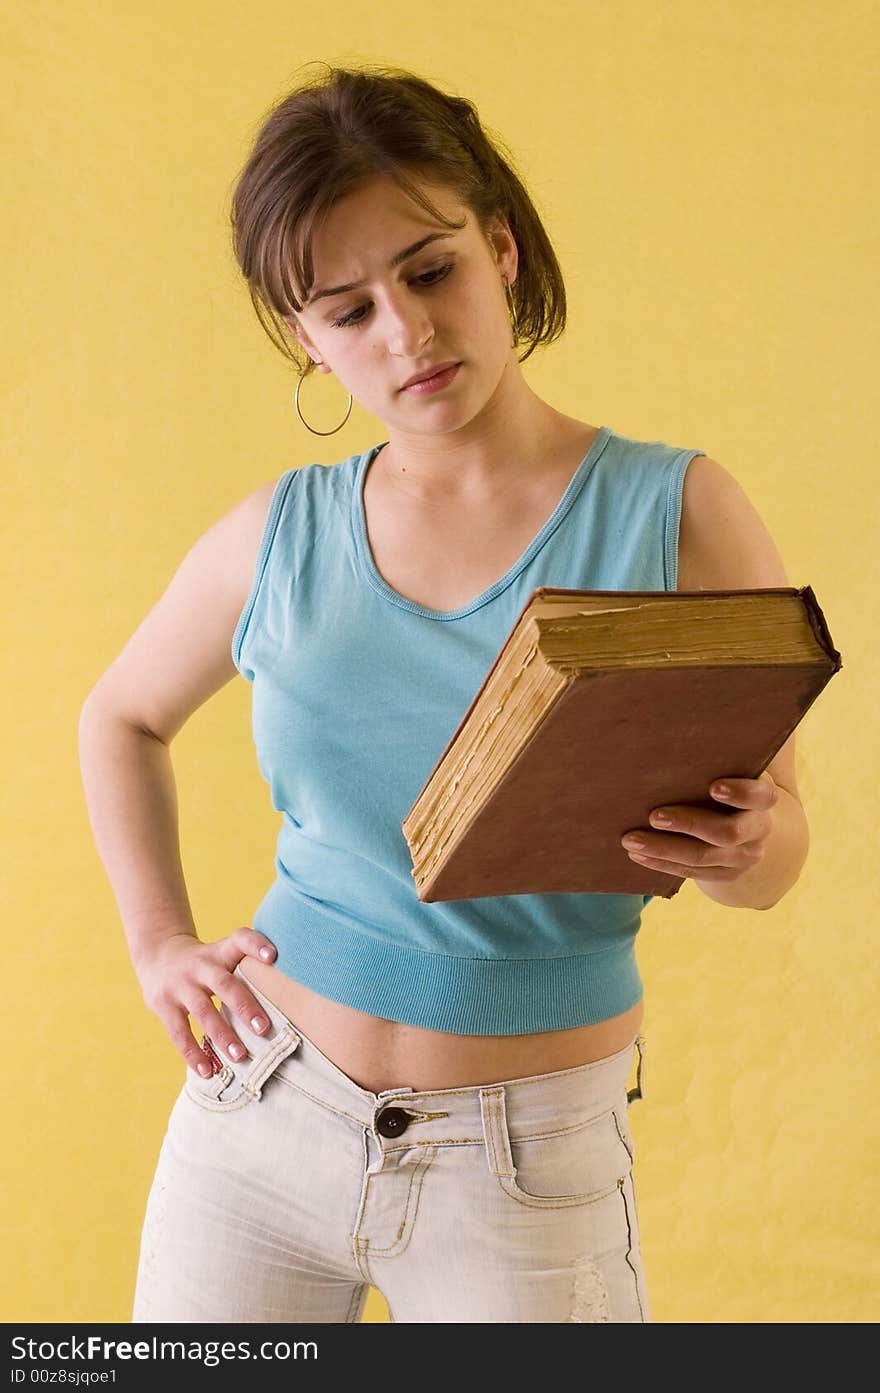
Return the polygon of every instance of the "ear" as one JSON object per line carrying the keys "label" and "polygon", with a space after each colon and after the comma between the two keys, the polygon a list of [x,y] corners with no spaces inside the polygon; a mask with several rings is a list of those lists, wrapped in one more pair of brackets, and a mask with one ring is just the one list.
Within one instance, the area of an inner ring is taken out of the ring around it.
{"label": "ear", "polygon": [[516,241],[506,220],[499,212],[490,226],[487,236],[499,270],[503,272],[508,282],[512,284],[516,280],[518,268],[518,250]]}
{"label": "ear", "polygon": [[283,316],[283,321],[309,355],[318,366],[322,366],[322,359],[319,351],[313,344],[299,324],[295,317]]}

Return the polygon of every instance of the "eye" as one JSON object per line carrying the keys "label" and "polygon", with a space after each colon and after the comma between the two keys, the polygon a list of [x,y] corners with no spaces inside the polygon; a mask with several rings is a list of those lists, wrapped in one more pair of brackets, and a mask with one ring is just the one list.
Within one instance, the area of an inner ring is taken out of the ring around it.
{"label": "eye", "polygon": [[[447,276],[453,269],[453,263],[448,263],[414,277],[414,281],[423,285],[428,286],[436,284]],[[366,310],[366,306],[362,306],[339,319],[331,320],[332,327],[357,327],[364,322],[364,315],[359,318],[354,317],[362,310]]]}

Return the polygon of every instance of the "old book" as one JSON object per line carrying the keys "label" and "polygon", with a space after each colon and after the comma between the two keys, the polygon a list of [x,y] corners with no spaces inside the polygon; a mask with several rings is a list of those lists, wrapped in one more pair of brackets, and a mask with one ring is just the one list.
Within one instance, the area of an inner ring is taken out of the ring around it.
{"label": "old book", "polygon": [[684,879],[632,863],[619,840],[627,830],[649,826],[648,813],[663,803],[691,803],[728,816],[734,811],[710,797],[709,785],[722,776],[758,778],[842,663],[811,586],[692,592],[588,591],[543,587],[533,591],[482,683],[402,823],[419,900],[427,902],[530,893],[634,893],[671,898]]}

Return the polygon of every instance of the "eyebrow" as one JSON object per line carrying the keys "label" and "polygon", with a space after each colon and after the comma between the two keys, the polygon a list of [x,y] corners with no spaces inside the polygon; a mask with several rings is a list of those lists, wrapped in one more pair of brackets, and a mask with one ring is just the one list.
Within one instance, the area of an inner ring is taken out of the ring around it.
{"label": "eyebrow", "polygon": [[[433,241],[446,238],[451,238],[454,234],[447,232],[436,232],[428,235],[394,255],[388,263],[389,269],[393,269]],[[320,299],[356,289],[366,284],[366,280],[362,280],[320,290],[309,297],[306,303],[311,304]]]}

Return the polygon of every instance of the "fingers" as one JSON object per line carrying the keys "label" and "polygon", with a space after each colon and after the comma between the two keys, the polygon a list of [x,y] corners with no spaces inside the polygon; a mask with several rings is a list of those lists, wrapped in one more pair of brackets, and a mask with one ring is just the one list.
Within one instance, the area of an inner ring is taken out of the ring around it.
{"label": "fingers", "polygon": [[[271,962],[276,955],[275,946],[267,937],[247,926],[242,926],[215,945],[222,964],[219,979],[213,985],[213,993],[256,1034],[260,1035],[269,1029],[270,1022],[261,1003],[233,971],[244,957],[255,957],[262,961]],[[206,1027],[213,1042],[233,1060],[240,1060],[249,1053],[242,1039],[231,1031],[221,1015],[218,1020]],[[216,1011],[212,1002],[211,1010]]]}
{"label": "fingers", "polygon": [[261,961],[272,963],[277,955],[274,944],[264,935],[247,926],[243,926],[235,930],[224,939],[215,944],[225,967],[231,972],[244,956],[256,957]]}
{"label": "fingers", "polygon": [[[744,811],[721,814],[709,813],[689,805],[665,805],[663,809],[653,811],[648,818],[652,828],[634,828],[619,838],[624,849],[651,854],[654,850],[661,855],[676,855],[676,849],[681,847],[681,837],[686,836],[717,850],[724,848],[734,848],[756,832],[755,814]],[[643,845],[636,847],[634,839],[639,839]],[[688,846],[689,853],[696,848]]]}
{"label": "fingers", "polygon": [[709,880],[722,882],[736,880],[742,873],[742,867],[715,864],[707,865],[687,864],[643,854],[628,853],[633,860],[650,869],[661,871],[669,875],[684,878],[693,878],[697,871],[699,880]]}
{"label": "fingers", "polygon": [[676,818],[675,829],[706,843],[715,850],[727,849],[732,851],[756,835],[763,824],[757,813],[744,810],[733,811],[726,814],[705,813],[698,810],[687,809]]}
{"label": "fingers", "polygon": [[633,862],[679,876],[692,875],[698,870],[701,879],[727,880],[736,878],[763,859],[765,841],[771,826],[769,811],[779,798],[778,786],[766,770],[759,779],[728,778],[710,786],[709,794],[727,806],[711,812],[691,804],[667,805],[651,810],[648,819],[651,829],[633,828],[620,838],[621,845]]}
{"label": "fingers", "polygon": [[644,846],[640,849],[632,849],[629,845],[625,846],[629,858],[640,864],[662,869],[670,868],[670,873],[681,874],[686,866],[688,875],[696,870],[726,871],[732,877],[741,874],[744,869],[762,860],[762,841],[743,842],[727,849],[696,837],[681,838],[663,837],[653,834],[644,837]]}
{"label": "fingers", "polygon": [[[165,953],[151,968],[143,984],[146,1004],[162,1021],[172,1041],[188,1065],[200,1073],[211,1073],[198,1067],[207,1063],[204,1051],[195,1038],[189,1018],[206,1032],[219,1054],[235,1062],[245,1059],[250,1052],[244,1040],[229,1023],[226,1016],[232,1014],[257,1036],[267,1033],[271,1024],[264,1007],[244,980],[235,975],[233,970],[245,956],[258,956],[262,962],[261,950],[268,950],[271,959],[276,955],[274,945],[264,936],[244,926],[223,939],[210,944],[190,943],[171,954]],[[215,996],[227,1009],[225,1015],[214,1003]]]}
{"label": "fingers", "polygon": [[778,788],[771,774],[766,770],[756,779],[726,778],[711,785],[709,792],[712,797],[722,803],[752,809],[765,810],[773,806],[778,800],[779,795]]}
{"label": "fingers", "polygon": [[171,1040],[189,1067],[204,1076],[209,1076],[212,1071],[206,1060],[205,1054],[195,1039],[188,1022],[186,1013],[182,1010],[162,1019]]}
{"label": "fingers", "polygon": [[[231,972],[219,969],[218,978],[214,992],[233,1014],[244,1022],[256,1035],[262,1035],[269,1029],[270,1021],[263,1006],[242,980]],[[244,1058],[248,1051],[242,1039],[232,1031],[225,1019],[211,1003],[210,1008],[219,1019],[213,1020],[208,1014],[206,1027],[215,1045],[225,1051],[230,1058],[237,1060]]]}
{"label": "fingers", "polygon": [[[221,1010],[214,1005],[207,991],[198,1001],[194,1001],[186,1013],[182,1012],[179,1019],[176,1014],[170,1025],[166,1024],[172,1039],[189,1064],[197,1068],[199,1063],[205,1063],[205,1055],[200,1045],[194,1044],[192,1032],[186,1021],[187,1014],[200,1026],[218,1052],[235,1063],[247,1058],[250,1052],[241,1037],[231,1028]],[[238,1013],[263,1021],[259,1031],[253,1027],[255,1034],[263,1034],[270,1026],[262,1007],[248,993],[249,1001],[238,1005]],[[217,995],[229,1005],[234,992],[218,990]]]}

